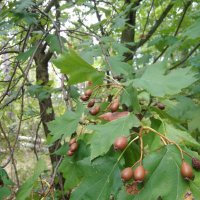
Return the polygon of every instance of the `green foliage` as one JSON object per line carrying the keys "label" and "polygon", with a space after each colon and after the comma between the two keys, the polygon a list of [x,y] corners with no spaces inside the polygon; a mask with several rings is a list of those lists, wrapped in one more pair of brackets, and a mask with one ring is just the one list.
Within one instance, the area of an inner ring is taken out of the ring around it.
{"label": "green foliage", "polygon": [[[0,168],[0,199],[11,198],[19,200],[34,199],[106,200],[110,199],[123,200],[183,200],[191,191],[191,197],[198,200],[200,195],[200,173],[197,169],[200,165],[192,163],[192,158],[199,159],[200,135],[200,51],[199,47],[200,29],[200,4],[196,1],[169,0],[143,1],[97,1],[79,0],[75,2],[27,0],[9,1],[3,0],[0,13],[1,20],[0,27],[0,104],[2,109],[0,113],[0,139],[3,149],[10,145],[14,150],[14,160],[18,161],[18,150],[21,146],[20,135],[38,139],[38,141],[30,141],[34,146],[34,153],[41,158],[45,154],[49,155],[51,163],[48,169],[53,170],[44,176],[40,176],[47,169],[45,163],[50,161],[40,159],[34,171],[18,189],[17,194],[14,198],[16,186],[12,182],[4,170]],[[120,172],[130,166],[134,171],[139,165],[143,165],[146,171],[142,180],[137,181],[132,177],[123,183]],[[185,180],[180,169],[183,160],[187,161],[193,168],[194,179]],[[125,148],[114,149],[115,141],[125,135]],[[11,154],[7,151],[0,156],[5,160]],[[96,101],[93,107],[88,106],[89,100]],[[92,108],[101,108],[97,113],[91,112]],[[21,169],[17,162],[17,171],[20,177]],[[111,109],[112,104],[116,104],[116,109]],[[39,180],[39,176],[43,179],[43,186]],[[50,153],[46,152],[47,147]]]}
{"label": "green foliage", "polygon": [[183,36],[187,37],[189,39],[195,39],[200,37],[199,34],[200,36],[200,18],[199,18],[197,19],[196,19],[195,23],[188,27],[188,28],[184,34],[183,32]]}
{"label": "green foliage", "polygon": [[131,67],[128,63],[122,62],[123,58],[124,57],[120,58],[119,56],[114,56],[116,57],[111,57],[110,56],[109,61],[111,68],[111,69],[114,74],[115,75],[119,75],[123,74],[127,76],[131,73]]}
{"label": "green foliage", "polygon": [[83,171],[84,177],[78,188],[73,192],[71,198],[72,200],[79,199],[81,200],[86,199],[95,199],[99,200],[108,199],[112,193],[115,197],[115,195],[121,185],[121,183],[119,175],[119,169],[115,167],[113,160],[110,159],[105,157],[106,158],[98,159],[95,163],[95,160],[91,165],[87,166],[83,166]]}
{"label": "green foliage", "polygon": [[33,55],[33,54],[36,49],[35,45],[34,47],[32,47],[28,50],[26,52],[20,53],[17,57],[18,60],[21,61],[26,61],[29,57]]}
{"label": "green foliage", "polygon": [[[55,51],[58,53],[61,53],[61,50],[62,46],[61,46],[62,40],[61,40],[62,38],[59,39],[57,35],[49,34],[46,39],[47,42],[50,47],[50,48],[52,52]],[[60,39],[61,41],[59,41]]]}
{"label": "green foliage", "polygon": [[129,129],[130,131],[131,127],[137,127],[140,125],[139,121],[134,115],[130,114],[129,116],[121,118],[105,124],[103,125],[90,125],[88,128],[94,131],[94,134],[91,140],[91,160],[101,155],[104,155],[110,148],[114,142],[114,138],[116,138],[121,135],[126,136],[129,134]]}
{"label": "green foliage", "polygon": [[15,11],[20,13],[21,12],[25,9],[30,7],[30,6],[34,5],[33,1],[31,0],[27,0],[25,1],[21,0],[19,1],[18,2],[16,8],[16,10]]}
{"label": "green foliage", "polygon": [[64,138],[68,136],[69,136],[76,131],[77,127],[81,117],[83,110],[83,108],[81,104],[80,103],[77,107],[77,108],[76,112],[73,111],[69,111],[65,112],[62,116],[57,117],[55,120],[48,123],[48,127],[51,132],[52,136],[49,142],[52,143],[57,140],[60,139]]}
{"label": "green foliage", "polygon": [[125,88],[124,89],[122,93],[121,98],[120,100],[122,104],[124,104],[128,107],[132,108],[135,113],[139,113],[141,110],[139,103],[137,90],[133,87],[131,86],[133,85],[130,85]]}
{"label": "green foliage", "polygon": [[39,184],[37,183],[38,179],[42,172],[46,169],[46,165],[44,161],[43,160],[39,160],[35,168],[33,175],[29,178],[26,181],[20,188],[20,190],[18,190],[16,198],[18,200],[24,200],[28,198],[31,193],[32,190],[35,183]]}
{"label": "green foliage", "polygon": [[11,193],[11,189],[9,188],[12,184],[13,186],[13,183],[9,178],[7,173],[4,169],[0,167],[0,181],[3,185],[0,186],[0,195],[1,193],[0,198],[0,200],[2,200],[9,196]]}
{"label": "green foliage", "polygon": [[103,74],[102,72],[99,72],[89,64],[85,61],[78,55],[76,54],[74,50],[70,49],[69,50],[69,51],[62,54],[60,57],[53,61],[53,62],[57,68],[61,69],[61,72],[65,74],[69,75],[69,83],[72,84],[80,83],[88,80],[92,81],[95,83],[100,83],[102,82]]}
{"label": "green foliage", "polygon": [[147,90],[151,95],[159,97],[163,97],[167,95],[172,95],[180,93],[182,89],[183,89],[189,86],[197,80],[194,76],[195,76],[195,73],[191,71],[191,68],[177,69],[172,71],[165,75],[166,71],[166,62],[160,62],[162,63],[157,63],[147,67],[147,68],[144,73],[141,77],[134,80],[133,82],[133,86],[136,87],[142,88]]}
{"label": "green foliage", "polygon": [[145,199],[154,200],[160,197],[163,199],[169,200],[173,199],[178,200],[182,199],[187,192],[190,191],[192,192],[194,196],[198,196],[200,191],[196,191],[196,187],[200,187],[193,181],[191,185],[185,180],[184,180],[180,173],[180,169],[181,161],[179,153],[176,147],[170,145],[158,151],[153,153],[145,158],[143,162],[145,168],[148,172],[143,188],[137,196],[132,199],[136,200]]}

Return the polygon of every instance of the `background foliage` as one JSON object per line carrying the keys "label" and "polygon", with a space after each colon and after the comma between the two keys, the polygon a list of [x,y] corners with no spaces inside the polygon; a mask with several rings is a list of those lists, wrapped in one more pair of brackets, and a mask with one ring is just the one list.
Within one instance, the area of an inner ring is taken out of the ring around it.
{"label": "background foliage", "polygon": [[[189,181],[185,180],[180,171],[183,159],[193,166],[191,158],[199,159],[200,107],[200,48],[200,5],[198,0],[164,0],[121,0],[117,1],[111,0],[100,1],[76,0],[67,1],[49,0],[44,1],[34,0],[2,0],[0,4],[0,139],[0,199],[35,199],[114,200],[135,200],[139,199],[164,200],[198,199],[200,195],[200,181],[199,166],[193,169],[194,179]],[[121,181],[120,172],[127,167],[135,168],[138,163],[142,163],[147,173],[143,182],[139,183],[132,180],[125,182]],[[93,91],[90,99],[95,99],[95,106],[100,106],[97,115],[91,115],[91,108],[87,107],[87,102],[80,99],[89,88]],[[129,145],[122,151],[114,151],[113,144],[115,139],[121,136],[127,136]],[[72,137],[77,139],[78,148],[71,157],[66,155],[70,148],[68,143]],[[120,105],[116,112],[110,112],[110,106],[116,98]]]}

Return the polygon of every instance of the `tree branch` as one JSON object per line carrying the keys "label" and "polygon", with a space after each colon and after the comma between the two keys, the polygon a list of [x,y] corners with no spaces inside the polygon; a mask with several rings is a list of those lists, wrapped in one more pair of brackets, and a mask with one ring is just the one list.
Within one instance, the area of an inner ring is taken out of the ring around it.
{"label": "tree branch", "polygon": [[173,5],[171,2],[166,8],[162,14],[161,14],[160,18],[156,21],[154,25],[151,29],[147,34],[146,37],[141,39],[136,45],[131,48],[132,51],[134,51],[138,48],[142,46],[143,44],[147,42],[156,31],[157,29],[161,24],[166,17],[168,13],[169,13],[173,6]]}
{"label": "tree branch", "polygon": [[96,0],[93,0],[94,3],[94,7],[96,14],[99,24],[100,30],[103,37],[105,34],[103,27],[101,23],[101,15],[99,13],[97,6]]}
{"label": "tree branch", "polygon": [[[179,22],[176,30],[174,34],[175,37],[178,33],[182,23],[184,19],[186,13],[188,9],[192,2],[193,1],[189,1],[185,6],[183,12],[183,13]],[[156,57],[153,63],[155,63],[165,52],[168,48],[170,46],[166,46],[163,50],[158,56],[159,57]]]}
{"label": "tree branch", "polygon": [[200,47],[200,43],[198,43],[190,52],[187,56],[176,64],[172,67],[171,66],[170,70],[174,69],[188,60],[189,56],[190,58],[194,52]]}

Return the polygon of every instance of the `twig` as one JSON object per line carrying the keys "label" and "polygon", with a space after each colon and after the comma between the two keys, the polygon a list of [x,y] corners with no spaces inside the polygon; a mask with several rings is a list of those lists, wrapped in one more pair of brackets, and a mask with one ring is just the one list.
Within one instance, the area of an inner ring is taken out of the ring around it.
{"label": "twig", "polygon": [[[183,12],[183,13],[179,22],[176,30],[174,34],[174,36],[177,36],[178,33],[180,28],[185,16],[188,9],[192,2],[190,0],[185,6]],[[169,47],[169,45],[167,45],[159,55],[155,58],[153,63],[155,63],[165,52]]]}
{"label": "twig", "polygon": [[170,70],[174,69],[188,60],[189,57],[200,47],[200,43],[198,43],[190,52],[186,57],[172,67],[171,66]]}
{"label": "twig", "polygon": [[143,127],[143,130],[149,130],[155,133],[161,137],[162,137],[167,141],[170,143],[174,144],[178,149],[179,150],[181,155],[181,159],[184,160],[183,153],[183,151],[179,145],[175,142],[171,140],[157,131],[152,128],[148,127]]}
{"label": "twig", "polygon": [[152,0],[151,4],[147,17],[145,25],[143,31],[143,36],[145,31],[146,30],[147,24],[148,24],[151,11],[154,5],[154,0]]}

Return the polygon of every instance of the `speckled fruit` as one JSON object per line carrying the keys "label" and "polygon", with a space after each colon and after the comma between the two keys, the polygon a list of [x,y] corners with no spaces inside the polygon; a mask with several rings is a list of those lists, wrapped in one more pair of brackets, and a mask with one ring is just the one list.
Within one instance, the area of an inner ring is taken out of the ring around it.
{"label": "speckled fruit", "polygon": [[124,150],[126,147],[128,143],[127,137],[123,136],[116,138],[116,140],[114,142],[114,149],[117,150]]}
{"label": "speckled fruit", "polygon": [[181,173],[184,178],[188,179],[192,179],[193,177],[193,172],[192,168],[187,162],[183,161],[181,167]]}
{"label": "speckled fruit", "polygon": [[87,96],[84,94],[80,96],[80,99],[83,101],[88,101],[89,97],[90,96]]}
{"label": "speckled fruit", "polygon": [[115,101],[111,104],[109,108],[110,108],[111,112],[116,112],[118,110],[119,106],[119,102],[116,98],[116,100],[113,100]]}
{"label": "speckled fruit", "polygon": [[199,170],[200,170],[200,160],[196,158],[193,157],[192,160],[192,165],[194,169]]}
{"label": "speckled fruit", "polygon": [[121,172],[121,179],[124,181],[129,181],[133,176],[133,171],[131,167],[130,167],[123,169]]}
{"label": "speckled fruit", "polygon": [[164,110],[165,109],[165,105],[161,103],[157,103],[157,106],[160,110]]}
{"label": "speckled fruit", "polygon": [[70,147],[70,151],[75,152],[78,148],[78,144],[77,143],[73,143]]}
{"label": "speckled fruit", "polygon": [[91,115],[97,115],[98,114],[100,110],[100,105],[99,107],[98,105],[90,109],[90,111],[89,111]]}
{"label": "speckled fruit", "polygon": [[73,152],[70,150],[68,150],[67,155],[69,156],[73,156],[74,152]]}
{"label": "speckled fruit", "polygon": [[92,91],[93,90],[89,89],[84,92],[85,96],[91,97],[90,96],[92,95]]}
{"label": "speckled fruit", "polygon": [[76,143],[76,138],[72,138],[69,142],[70,147],[73,143]]}
{"label": "speckled fruit", "polygon": [[93,99],[89,101],[87,105],[88,108],[93,107],[95,103],[95,100]]}
{"label": "speckled fruit", "polygon": [[141,165],[139,165],[133,172],[133,176],[135,181],[137,181],[142,182],[144,180],[146,173],[144,167]]}

